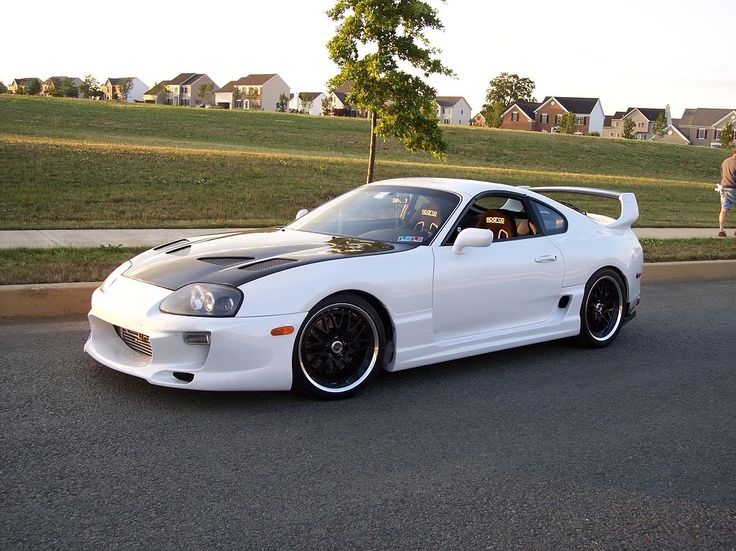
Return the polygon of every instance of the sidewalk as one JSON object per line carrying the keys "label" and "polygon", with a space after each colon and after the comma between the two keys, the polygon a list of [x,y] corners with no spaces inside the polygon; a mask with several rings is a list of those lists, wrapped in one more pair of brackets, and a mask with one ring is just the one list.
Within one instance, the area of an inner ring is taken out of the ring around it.
{"label": "sidewalk", "polygon": [[[154,246],[192,236],[233,232],[250,228],[201,228],[199,229],[120,229],[98,230],[0,230],[0,249],[9,248],[97,247],[102,245],[143,246]],[[670,239],[679,238],[716,238],[717,229],[701,228],[634,228],[636,235],[640,238]],[[729,238],[734,235],[729,231]]]}

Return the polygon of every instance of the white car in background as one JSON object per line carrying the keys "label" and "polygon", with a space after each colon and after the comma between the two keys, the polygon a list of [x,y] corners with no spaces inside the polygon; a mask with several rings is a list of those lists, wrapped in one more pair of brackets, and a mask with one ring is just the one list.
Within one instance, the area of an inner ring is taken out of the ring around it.
{"label": "white car in background", "polygon": [[[378,182],[355,189],[298,218],[287,227],[268,233],[232,233],[182,240],[150,249],[116,269],[93,295],[89,319],[91,332],[84,350],[102,364],[159,385],[202,390],[286,390],[296,387],[322,398],[344,398],[364,387],[379,370],[400,370],[565,337],[576,337],[587,346],[604,347],[614,340],[639,303],[643,260],[642,249],[630,226],[639,216],[634,194],[582,188],[528,188],[468,180],[409,178]],[[618,198],[622,212],[617,219],[583,212],[542,195],[557,191]]]}

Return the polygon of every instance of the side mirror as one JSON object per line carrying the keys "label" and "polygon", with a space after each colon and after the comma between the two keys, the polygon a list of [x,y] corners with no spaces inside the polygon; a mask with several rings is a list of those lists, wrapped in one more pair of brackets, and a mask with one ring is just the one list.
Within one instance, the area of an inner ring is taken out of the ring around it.
{"label": "side mirror", "polygon": [[302,209],[298,211],[296,215],[295,220],[298,220],[309,212],[308,209]]}
{"label": "side mirror", "polygon": [[452,248],[452,252],[459,255],[464,254],[464,248],[469,247],[489,247],[493,241],[493,233],[491,230],[476,228],[466,228],[460,232],[455,241]]}

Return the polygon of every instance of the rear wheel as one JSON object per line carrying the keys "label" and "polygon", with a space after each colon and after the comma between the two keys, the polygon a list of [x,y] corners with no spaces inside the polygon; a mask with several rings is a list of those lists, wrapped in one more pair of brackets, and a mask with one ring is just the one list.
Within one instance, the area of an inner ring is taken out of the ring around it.
{"label": "rear wheel", "polygon": [[385,348],[385,332],[379,316],[375,310],[367,301],[355,295],[344,293],[327,298],[316,305],[309,313],[297,336],[293,357],[293,370],[295,386],[311,395],[327,399],[338,399],[353,395],[367,384],[381,367]]}
{"label": "rear wheel", "polygon": [[578,338],[579,342],[586,346],[596,348],[607,346],[614,340],[620,331],[623,317],[624,299],[624,285],[619,275],[612,269],[605,268],[596,272],[587,283],[580,313],[581,323],[581,329]]}

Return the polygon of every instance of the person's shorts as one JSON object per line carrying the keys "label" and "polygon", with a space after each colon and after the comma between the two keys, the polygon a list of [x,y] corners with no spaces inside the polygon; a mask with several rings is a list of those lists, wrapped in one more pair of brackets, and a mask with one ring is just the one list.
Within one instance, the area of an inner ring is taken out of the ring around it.
{"label": "person's shorts", "polygon": [[736,205],[736,188],[722,188],[720,195],[721,195],[721,199],[722,209],[729,210]]}

